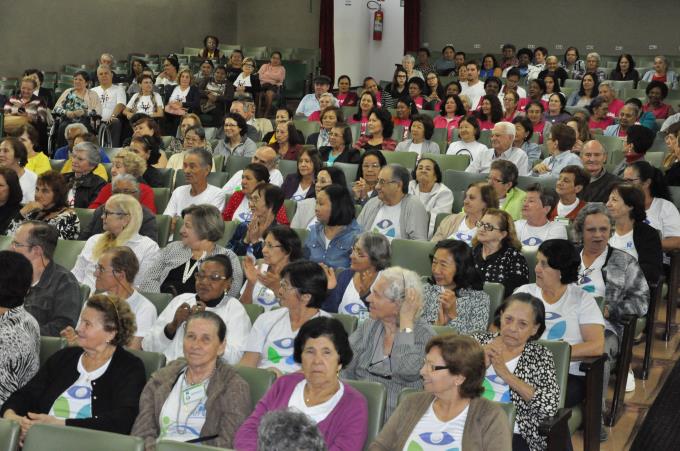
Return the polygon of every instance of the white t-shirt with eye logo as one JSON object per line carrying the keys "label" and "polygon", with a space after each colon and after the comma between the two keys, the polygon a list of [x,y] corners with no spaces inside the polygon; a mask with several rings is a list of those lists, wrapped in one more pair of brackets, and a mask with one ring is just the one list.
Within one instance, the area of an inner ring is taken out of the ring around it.
{"label": "white t-shirt with eye logo", "polygon": [[540,244],[549,239],[568,239],[566,228],[563,224],[549,220],[545,225],[538,227],[532,226],[528,224],[527,220],[523,219],[515,221],[516,233],[522,245],[523,249],[537,249]]}
{"label": "white t-shirt with eye logo", "polygon": [[374,233],[378,233],[387,237],[390,241],[395,238],[401,238],[400,233],[400,225],[401,203],[393,206],[384,205],[380,208],[370,229]]}
{"label": "white t-shirt with eye logo", "polygon": [[437,417],[431,404],[426,412],[416,425],[407,440],[403,449],[405,451],[425,450],[440,451],[464,451],[462,446],[463,434],[466,421],[469,409],[469,405],[457,416],[449,421],[442,421]]}
{"label": "white t-shirt with eye logo", "polygon": [[456,232],[447,238],[462,241],[472,247],[472,240],[476,235],[477,231],[477,227],[472,228],[468,227],[466,221],[467,217],[465,217],[460,223]]}

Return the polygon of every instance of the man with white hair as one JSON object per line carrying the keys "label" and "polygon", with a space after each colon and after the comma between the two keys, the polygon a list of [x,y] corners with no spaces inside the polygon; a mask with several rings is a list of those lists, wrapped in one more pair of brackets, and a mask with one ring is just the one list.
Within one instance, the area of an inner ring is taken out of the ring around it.
{"label": "man with white hair", "polygon": [[[269,170],[270,178],[270,183],[280,187],[283,182],[283,177],[278,168],[279,157],[277,153],[273,148],[266,146],[258,148],[251,158],[251,163],[263,164]],[[241,190],[241,181],[243,173],[243,170],[239,170],[232,176],[228,182],[224,185],[223,189],[227,195],[231,195],[236,191]]]}
{"label": "man with white hair", "polygon": [[604,81],[607,77],[604,69],[599,67],[601,59],[599,54],[595,52],[592,52],[587,55],[585,65],[585,72],[573,75],[575,79],[582,79],[585,74],[589,73],[597,76],[598,82]]}
{"label": "man with white hair", "polygon": [[499,159],[510,161],[514,163],[518,170],[520,176],[524,176],[529,175],[529,166],[528,157],[524,150],[513,146],[515,135],[515,125],[509,122],[504,121],[496,123],[491,134],[491,147],[485,151],[481,152],[477,159],[472,161],[465,172],[478,173],[487,173],[489,172],[492,161]]}
{"label": "man with white hair", "polygon": [[598,140],[592,140],[585,143],[580,153],[581,160],[584,168],[590,175],[590,183],[584,188],[579,197],[586,202],[599,202],[606,203],[613,186],[621,180],[618,177],[608,172],[604,166],[607,160],[607,150]]}
{"label": "man with white hair", "polygon": [[122,124],[118,117],[124,110],[127,102],[125,90],[120,86],[113,84],[113,72],[110,66],[104,65],[100,65],[97,69],[96,75],[100,85],[92,89],[99,97],[102,104],[102,120],[108,124],[111,134],[113,147],[119,147]]}

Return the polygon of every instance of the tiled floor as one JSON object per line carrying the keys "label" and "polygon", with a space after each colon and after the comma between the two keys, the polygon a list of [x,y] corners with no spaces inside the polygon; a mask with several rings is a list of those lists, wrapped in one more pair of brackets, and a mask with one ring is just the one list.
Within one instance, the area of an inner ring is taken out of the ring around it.
{"label": "tiled floor", "polygon": [[[641,425],[648,410],[666,379],[670,370],[680,357],[680,333],[676,332],[668,343],[661,339],[665,315],[665,306],[662,306],[657,317],[657,337],[654,343],[652,353],[652,366],[648,380],[644,381],[636,379],[636,390],[625,395],[624,412],[615,426],[609,429],[609,439],[601,444],[601,451],[618,451],[630,449],[636,433]],[[633,368],[638,367],[644,354],[644,342],[633,348]],[[579,451],[583,450],[582,434],[578,432],[572,438],[574,450]],[[675,314],[676,324],[680,324],[680,312]],[[611,399],[612,391],[610,386],[609,399]]]}

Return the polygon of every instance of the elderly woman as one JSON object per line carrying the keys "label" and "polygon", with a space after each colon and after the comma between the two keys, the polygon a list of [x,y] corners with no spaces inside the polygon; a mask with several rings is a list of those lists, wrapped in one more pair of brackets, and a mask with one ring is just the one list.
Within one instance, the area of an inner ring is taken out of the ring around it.
{"label": "elderly woman", "polygon": [[438,144],[431,140],[434,130],[434,124],[432,120],[429,116],[419,114],[411,117],[410,134],[411,138],[398,143],[395,151],[400,152],[415,152],[420,157],[430,153],[439,155],[441,152]]}
{"label": "elderly woman", "polygon": [[302,325],[312,318],[330,315],[320,309],[326,295],[327,279],[323,269],[316,263],[303,260],[289,262],[281,271],[279,277],[278,299],[282,308],[271,310],[260,315],[256,320],[242,348],[245,352],[239,364],[244,366],[268,369],[280,376],[286,373],[292,373],[300,370],[300,364],[293,355],[293,343]]}
{"label": "elderly woman", "polygon": [[332,93],[326,92],[321,94],[318,100],[319,104],[319,110],[314,111],[308,116],[307,120],[310,122],[315,122],[320,121],[321,113],[329,107],[334,106],[335,102],[335,99]]}
{"label": "elderly woman", "polygon": [[548,107],[544,115],[546,120],[553,124],[566,122],[571,116],[566,110],[566,98],[561,92],[556,92],[548,95]]}
{"label": "elderly woman", "polygon": [[367,133],[360,136],[354,146],[355,149],[361,151],[375,150],[390,151],[394,151],[398,143],[391,138],[394,127],[390,113],[386,109],[373,108],[370,113],[367,124]]}
{"label": "elderly woman", "polygon": [[448,449],[498,451],[511,449],[512,438],[510,425],[500,406],[480,396],[484,391],[485,352],[475,340],[467,336],[451,334],[432,338],[425,348],[426,355],[420,371],[424,384],[425,392],[413,394],[404,399],[389,419],[376,439],[368,448],[373,451],[412,449],[419,450],[439,448]]}
{"label": "elderly woman", "polygon": [[233,283],[229,293],[233,297],[237,296],[243,281],[243,276],[238,258],[233,252],[215,243],[222,238],[224,231],[224,225],[219,210],[211,205],[202,204],[189,206],[182,211],[183,222],[180,231],[181,240],[171,242],[151,257],[151,264],[146,272],[140,276],[139,286],[142,291],[156,293],[170,293],[176,296],[184,293],[196,293],[196,281],[194,274],[201,262],[207,257],[218,255],[226,255],[232,264],[233,272]]}
{"label": "elderly woman", "polygon": [[288,409],[271,411],[263,416],[257,429],[257,443],[259,449],[282,451],[292,449],[311,451],[327,451],[327,445],[314,420],[304,413],[295,408],[286,408]]}
{"label": "elderly woman", "polygon": [[25,146],[18,138],[12,137],[7,137],[0,140],[0,167],[4,167],[15,171],[19,179],[22,191],[22,203],[30,202],[34,200],[37,179],[37,175],[31,171],[25,169],[27,162],[27,154]]}
{"label": "elderly woman", "polygon": [[133,115],[141,113],[156,118],[164,117],[164,103],[160,93],[154,92],[153,77],[150,75],[142,75],[139,81],[140,90],[131,97],[122,113],[130,120]]}
{"label": "elderly woman", "polygon": [[250,330],[250,321],[241,303],[230,294],[234,291],[238,292],[238,288],[233,282],[233,268],[230,257],[219,254],[201,260],[195,273],[195,293],[186,293],[176,296],[160,314],[141,344],[144,350],[163,353],[169,361],[183,357],[182,338],[188,317],[193,313],[207,311],[211,311],[218,315],[227,325],[227,339],[226,346],[221,353],[226,362],[233,365],[241,359],[244,344]]}
{"label": "elderly woman", "polygon": [[281,159],[297,161],[298,154],[303,150],[302,145],[303,141],[293,122],[276,124],[275,133],[276,142],[271,146],[277,153]]}
{"label": "elderly woman", "polygon": [[21,203],[22,199],[22,189],[15,171],[4,167],[0,167],[0,235],[6,235],[13,222],[19,222],[22,215],[20,211],[22,207]]}
{"label": "elderly woman", "polygon": [[446,152],[447,155],[467,155],[470,159],[470,163],[479,158],[481,158],[483,153],[487,151],[488,147],[484,144],[477,141],[481,135],[481,130],[479,122],[474,115],[468,115],[461,118],[458,124],[458,130],[459,140],[451,142]]}
{"label": "elderly woman", "polygon": [[[127,246],[136,254],[140,268],[140,274],[144,273],[151,262],[151,257],[158,249],[158,245],[151,239],[138,233],[141,225],[142,217],[142,209],[138,201],[130,195],[124,194],[113,195],[106,203],[103,216],[105,233],[94,235],[87,240],[71,272],[81,284],[88,285],[93,292],[95,288],[95,273],[99,258],[110,248],[121,246]],[[137,277],[136,282],[142,280]]]}
{"label": "elderly woman", "polygon": [[89,142],[83,142],[74,146],[72,154],[72,172],[64,174],[65,180],[69,186],[68,197],[68,205],[78,208],[88,208],[90,204],[94,201],[102,188],[106,185],[106,181],[94,173],[95,168],[98,166],[101,160],[97,146]]}
{"label": "elderly woman", "polygon": [[264,100],[263,117],[269,117],[269,113],[275,97],[280,92],[286,77],[286,70],[282,63],[282,54],[278,50],[271,53],[269,62],[262,65],[258,71],[259,80],[261,84],[262,91],[264,92]]}
{"label": "elderly woman", "polygon": [[34,126],[39,127],[44,131],[47,118],[47,107],[43,100],[34,93],[37,89],[38,85],[33,78],[25,77],[21,80],[18,93],[10,97],[4,105],[4,131],[7,133],[13,132],[30,123]]}
{"label": "elderly woman", "polygon": [[[136,153],[127,149],[123,149],[114,156],[111,169],[111,177],[112,179],[121,174],[131,174],[139,183],[139,200],[141,204],[148,208],[156,214],[156,209],[154,197],[154,193],[151,187],[144,182],[143,175],[147,170],[146,161]],[[112,183],[108,183],[102,188],[94,201],[90,204],[88,208],[95,209],[104,204],[112,194]]]}
{"label": "elderly woman", "polygon": [[304,323],[292,342],[294,362],[301,366],[301,371],[280,377],[256,406],[254,411],[238,430],[234,443],[235,448],[245,451],[249,450],[253,451],[258,450],[257,432],[262,418],[267,412],[289,408],[294,408],[308,415],[316,423],[329,451],[352,450],[362,449],[367,436],[368,410],[366,400],[362,394],[345,382],[340,381],[340,371],[352,362],[353,352],[342,324],[336,319],[317,317]]}
{"label": "elderly woman", "polygon": [[[344,122],[344,115],[341,109],[331,104],[331,105],[324,107],[319,111],[314,112],[309,118],[318,113],[317,118],[320,124],[320,131],[307,135],[306,144],[313,145],[321,152],[324,150],[328,153],[330,145],[330,133],[333,127]],[[320,103],[325,98],[325,94],[322,94],[321,98],[319,99]]]}
{"label": "elderly woman", "polygon": [[439,115],[434,118],[433,123],[435,128],[440,128],[447,129],[447,142],[453,142],[453,130],[458,127],[459,122],[466,112],[464,107],[458,95],[454,94],[447,94],[442,102],[440,102]]}
{"label": "elderly woman", "polygon": [[246,281],[241,290],[240,302],[244,304],[254,304],[262,306],[266,311],[279,306],[277,297],[283,268],[290,262],[300,260],[302,256],[302,249],[300,239],[292,229],[285,226],[277,225],[271,227],[265,232],[263,249],[264,263],[257,264],[250,258],[244,258],[243,265]]}
{"label": "elderly woman", "polygon": [[597,357],[602,355],[605,349],[604,329],[605,323],[603,316],[593,296],[575,283],[579,281],[578,271],[581,259],[574,245],[565,239],[551,239],[543,242],[538,249],[536,268],[536,282],[519,287],[515,292],[532,294],[543,302],[546,312],[546,329],[540,338],[550,340],[561,340],[571,344],[571,360],[566,395],[565,407],[569,408],[581,402],[585,396],[585,375],[579,370],[580,359],[588,357]]}
{"label": "elderly woman", "polygon": [[40,328],[35,318],[24,308],[23,304],[32,284],[32,266],[28,259],[19,253],[10,251],[0,251],[0,265],[6,268],[12,268],[12,271],[3,271],[0,275],[0,347],[3,351],[0,355],[0,404],[4,404],[9,397],[31,380],[39,368]]}
{"label": "elderly woman", "polygon": [[179,71],[178,76],[178,84],[172,89],[167,88],[165,91],[164,101],[165,105],[165,118],[164,122],[166,134],[171,136],[175,135],[181,119],[185,114],[190,113],[196,114],[200,112],[200,92],[196,86],[192,85],[193,77],[190,69],[184,68]]}
{"label": "elderly woman", "polygon": [[248,125],[245,120],[241,115],[234,113],[229,113],[224,119],[224,126],[225,138],[220,140],[213,151],[213,155],[225,155],[225,162],[230,156],[234,155],[246,157],[252,157],[255,153],[257,149],[257,144],[247,136],[248,129]]}
{"label": "elderly woman", "polygon": [[210,150],[210,146],[207,142],[203,143],[198,143],[192,139],[186,141],[185,136],[188,130],[193,127],[203,128],[203,126],[200,118],[197,114],[191,113],[187,113],[181,119],[177,132],[177,136],[173,136],[165,147],[165,152],[172,157],[175,154],[181,153],[186,149],[197,147],[199,145],[206,147],[206,149]]}
{"label": "elderly woman", "polygon": [[545,330],[545,307],[539,299],[525,293],[517,293],[510,296],[501,306],[498,313],[498,321],[499,333],[479,333],[472,336],[484,347],[486,370],[483,397],[500,402],[511,402],[517,410],[516,422],[513,439],[513,450],[531,450],[546,449],[547,444],[545,438],[539,432],[539,426],[541,422],[555,415],[559,404],[559,393],[553,357],[549,350],[537,342]]}
{"label": "elderly woman", "polygon": [[258,259],[263,257],[262,251],[263,245],[262,239],[266,230],[271,226],[277,224],[277,214],[283,205],[284,199],[283,191],[277,186],[267,183],[260,183],[254,189],[250,197],[249,203],[251,211],[251,219],[238,225],[227,247],[239,256],[251,255]]}
{"label": "elderly woman", "polygon": [[391,267],[383,270],[370,288],[371,293],[367,299],[370,304],[369,316],[350,337],[350,343],[355,356],[351,363],[343,368],[343,376],[349,379],[374,381],[385,385],[387,392],[386,418],[389,418],[396,407],[397,398],[403,388],[422,388],[422,382],[419,372],[427,341],[434,336],[434,331],[420,315],[423,293],[419,275],[412,271],[397,267]]}
{"label": "elderly woman", "polygon": [[90,81],[90,75],[85,70],[79,70],[73,74],[73,81],[74,87],[66,89],[58,99],[55,104],[53,112],[63,117],[57,132],[58,142],[58,147],[66,145],[65,136],[65,129],[68,124],[75,122],[80,122],[87,125],[89,114],[94,113],[98,115],[102,115],[102,105],[99,96],[94,92],[88,89],[88,84]]}
{"label": "elderly woman", "polygon": [[521,245],[517,236],[512,218],[508,212],[492,208],[488,208],[484,214],[481,220],[476,223],[477,229],[477,235],[472,239],[473,255],[476,268],[482,273],[484,281],[501,283],[505,288],[504,292],[506,297],[518,287],[528,282],[528,267],[525,257],[520,253]]}
{"label": "elderly woman", "polygon": [[[361,158],[361,153],[352,147],[352,135],[351,130],[348,125],[341,123],[336,123],[328,132],[328,145],[319,148],[321,160],[325,162],[326,166],[332,166],[335,162],[344,163],[351,163],[355,164],[359,162]],[[331,113],[327,110],[323,116],[322,121]]]}
{"label": "elderly woman", "polygon": [[588,129],[599,129],[603,131],[608,127],[614,123],[613,117],[609,116],[609,104],[604,96],[595,97],[587,108],[591,114],[588,123]]}
{"label": "elderly woman", "polygon": [[573,92],[569,97],[567,101],[567,106],[584,107],[588,106],[598,94],[598,88],[599,82],[596,75],[590,73],[586,73],[581,80],[580,86],[578,90]]}
{"label": "elderly woman", "polygon": [[309,231],[318,221],[316,214],[316,199],[322,189],[329,185],[334,184],[346,187],[347,185],[344,172],[337,167],[322,167],[317,174],[316,181],[314,186],[316,194],[315,198],[308,198],[298,202],[295,214],[291,221],[290,227],[294,228],[307,228]]}
{"label": "elderly woman", "polygon": [[176,55],[171,54],[164,58],[162,63],[163,71],[159,73],[155,83],[155,85],[162,89],[166,87],[173,87],[178,85],[179,71],[179,63]]}
{"label": "elderly woman", "polygon": [[673,70],[669,70],[669,64],[667,58],[664,56],[656,56],[654,59],[653,70],[647,71],[641,79],[648,82],[657,81],[664,83],[669,88],[675,89],[678,85],[678,75]]}
{"label": "elderly woman", "polygon": [[24,205],[20,212],[20,217],[15,220],[11,226],[13,232],[26,220],[34,220],[43,221],[55,227],[61,239],[70,240],[77,240],[80,233],[80,222],[77,215],[73,209],[69,207],[67,201],[68,187],[62,175],[55,171],[50,171],[42,174],[38,179],[35,194],[35,200]]}
{"label": "elderly woman", "polygon": [[435,245],[432,260],[432,276],[424,286],[423,295],[423,318],[432,324],[452,327],[461,334],[469,334],[476,331],[484,331],[487,327],[489,313],[490,298],[483,290],[483,279],[474,264],[472,252],[469,246],[462,241],[446,239],[439,242]]}
{"label": "elderly woman", "polygon": [[678,139],[680,135],[680,122],[675,122],[667,127],[663,133],[665,134],[664,139],[667,150],[660,169],[665,172],[665,178],[668,184],[672,186],[676,186],[680,185],[680,143]]}
{"label": "elderly woman", "polygon": [[463,212],[452,214],[443,219],[430,241],[436,243],[445,239],[453,239],[462,241],[470,246],[477,232],[477,224],[481,219],[486,210],[490,208],[498,209],[498,202],[495,190],[490,184],[481,181],[469,185],[465,193],[465,198],[463,202]]}
{"label": "elderly woman", "polygon": [[357,96],[357,93],[351,90],[351,80],[349,76],[345,75],[339,76],[337,81],[338,91],[336,97],[338,101],[339,106],[353,106],[357,105],[359,100]]}
{"label": "elderly woman", "polygon": [[241,96],[245,95],[246,93],[253,96],[259,92],[261,88],[260,80],[257,72],[256,71],[256,63],[254,59],[249,57],[243,59],[241,68],[241,72],[236,78],[233,83],[236,95]]}
{"label": "elderly woman", "polygon": [[[226,347],[227,327],[221,317],[212,311],[197,310],[187,318],[182,338],[183,359],[178,359],[156,372],[146,385],[139,400],[140,410],[130,434],[145,439],[145,450],[154,450],[157,439],[170,440],[233,448],[233,440],[238,427],[247,417],[251,403],[248,385],[233,368],[221,359]],[[190,388],[197,392],[197,396],[181,398],[180,394]],[[182,414],[177,416],[178,409],[182,409]]]}
{"label": "elderly woman", "polygon": [[648,101],[643,107],[643,112],[651,112],[656,119],[665,119],[675,113],[674,109],[670,104],[664,103],[664,101],[668,95],[669,89],[667,85],[660,81],[654,80],[649,82],[649,83],[645,89]]}
{"label": "elderly woman", "polygon": [[377,196],[377,192],[375,188],[377,184],[380,170],[387,164],[386,160],[381,151],[370,150],[363,153],[360,158],[357,171],[356,180],[352,186],[352,191],[356,204],[363,205],[370,199]]}
{"label": "elderly woman", "polygon": [[454,198],[453,194],[449,188],[442,184],[442,172],[439,166],[435,160],[428,158],[421,158],[411,174],[412,179],[409,183],[409,194],[419,199],[422,204],[430,215],[430,221],[428,233],[428,237],[433,236],[436,218],[439,213],[450,213],[452,208]]}
{"label": "elderly woman", "polygon": [[212,173],[215,170],[214,161],[210,152],[207,147],[205,129],[199,125],[195,125],[187,128],[184,134],[183,147],[182,151],[174,154],[168,159],[166,168],[176,170],[174,171],[185,170],[184,166],[185,158],[190,151],[195,150],[204,149],[210,157],[210,166]]}
{"label": "elderly woman", "polygon": [[324,268],[329,281],[330,290],[322,306],[324,311],[349,315],[357,317],[361,323],[368,318],[368,303],[366,299],[370,293],[370,289],[380,273],[390,265],[391,253],[389,240],[382,235],[365,232],[356,237],[350,256],[351,266],[337,275],[331,268]]}
{"label": "elderly woman", "polygon": [[138,412],[139,398],[145,383],[145,370],[142,361],[123,348],[135,331],[135,319],[128,303],[116,296],[93,295],[85,304],[77,330],[77,346],[68,347],[53,354],[31,380],[7,400],[0,411],[4,418],[19,422],[22,428],[21,435],[22,441],[33,425],[40,424],[64,425],[123,434],[128,434]]}
{"label": "elderly woman", "polygon": [[609,196],[607,207],[609,215],[613,218],[615,225],[608,243],[611,247],[622,250],[637,259],[648,283],[656,283],[663,270],[663,256],[659,234],[651,225],[647,224],[647,214],[645,210],[645,197],[640,188],[626,184],[620,184],[614,186]]}
{"label": "elderly woman", "polygon": [[202,50],[198,53],[198,57],[205,59],[215,59],[219,60],[222,56],[219,48],[219,39],[215,36],[211,35],[207,35],[203,40],[204,46]]}
{"label": "elderly woman", "polygon": [[406,72],[408,81],[414,77],[416,77],[424,81],[425,81],[423,74],[420,70],[415,69],[415,59],[412,55],[408,54],[403,56],[402,61],[402,67]]}
{"label": "elderly woman", "polygon": [[320,263],[332,268],[347,268],[350,264],[350,253],[355,237],[362,231],[355,218],[355,209],[349,192],[345,186],[333,184],[321,189],[316,200],[316,216],[318,222],[310,228],[310,232],[304,244],[304,253],[309,260]]}
{"label": "elderly woman", "polygon": [[298,202],[308,198],[315,197],[315,192],[314,185],[316,177],[322,165],[318,150],[314,149],[304,149],[297,155],[297,171],[286,176],[281,188],[284,193],[285,198]]}
{"label": "elderly woman", "polygon": [[515,126],[515,138],[512,146],[524,150],[531,164],[541,158],[541,147],[536,143],[530,141],[533,135],[533,123],[525,116],[517,116],[511,121]]}

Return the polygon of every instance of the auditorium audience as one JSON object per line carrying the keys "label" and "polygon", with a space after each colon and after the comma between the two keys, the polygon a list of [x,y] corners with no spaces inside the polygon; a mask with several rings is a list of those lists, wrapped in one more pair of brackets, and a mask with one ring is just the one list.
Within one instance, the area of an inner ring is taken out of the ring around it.
{"label": "auditorium audience", "polygon": [[366,134],[360,136],[354,146],[355,149],[361,151],[377,150],[382,151],[394,151],[398,143],[391,138],[394,127],[390,114],[386,109],[380,108],[373,108],[368,118]]}

